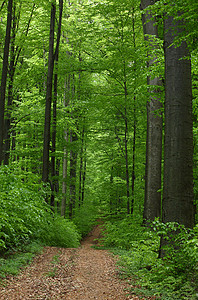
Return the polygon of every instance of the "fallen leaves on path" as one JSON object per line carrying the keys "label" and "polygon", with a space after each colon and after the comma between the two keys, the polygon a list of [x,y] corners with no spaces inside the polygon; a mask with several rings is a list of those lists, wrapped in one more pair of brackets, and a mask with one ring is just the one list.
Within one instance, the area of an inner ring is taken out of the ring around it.
{"label": "fallen leaves on path", "polygon": [[99,226],[97,226],[87,238],[82,243],[81,247],[77,249],[70,249],[51,247],[46,247],[41,255],[36,256],[32,263],[23,270],[18,276],[9,278],[4,286],[0,286],[0,300],[21,300],[37,299],[56,300],[60,299],[73,300],[86,300],[90,299],[107,300],[113,299],[116,300],[136,300],[140,299],[136,295],[127,296],[127,288],[128,286],[126,282],[118,279],[117,272],[115,265],[115,259],[107,250],[97,250],[90,247],[94,244],[94,239],[99,236]]}

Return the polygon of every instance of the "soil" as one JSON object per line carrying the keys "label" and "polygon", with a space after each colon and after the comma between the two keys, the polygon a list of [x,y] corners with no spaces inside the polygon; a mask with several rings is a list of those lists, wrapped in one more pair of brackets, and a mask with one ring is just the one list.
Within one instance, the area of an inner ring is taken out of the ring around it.
{"label": "soil", "polygon": [[85,300],[92,299],[107,300],[111,299],[118,300],[124,300],[128,299],[135,300],[139,300],[138,296],[132,295],[129,296],[127,291],[129,284],[125,281],[119,279],[116,267],[116,258],[106,250],[98,250],[91,247],[96,243],[95,240],[100,236],[100,226],[98,225],[93,230],[82,242],[79,248],[71,249],[52,247],[45,247],[43,253],[35,257],[32,263],[20,272],[18,276],[11,277],[6,280],[5,285],[0,287],[0,300],[20,300],[39,299],[56,300],[60,299],[73,300]]}

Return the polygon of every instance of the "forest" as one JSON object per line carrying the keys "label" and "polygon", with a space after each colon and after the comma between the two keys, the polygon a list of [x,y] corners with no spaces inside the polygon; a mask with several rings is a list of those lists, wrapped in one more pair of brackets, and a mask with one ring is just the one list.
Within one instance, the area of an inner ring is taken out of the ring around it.
{"label": "forest", "polygon": [[23,253],[24,262],[27,253],[33,254],[43,245],[71,248],[78,247],[82,238],[86,236],[99,220],[103,223],[102,246],[118,255],[122,276],[126,278],[133,278],[138,285],[137,292],[144,296],[156,295],[162,299],[198,299],[198,106],[198,2],[194,0],[41,0],[0,0],[0,279],[13,272],[12,253]]}

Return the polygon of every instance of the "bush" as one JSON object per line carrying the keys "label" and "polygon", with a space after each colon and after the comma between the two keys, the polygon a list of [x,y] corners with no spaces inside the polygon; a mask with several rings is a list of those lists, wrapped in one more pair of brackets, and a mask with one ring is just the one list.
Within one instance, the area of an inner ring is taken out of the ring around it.
{"label": "bush", "polygon": [[[113,248],[113,252],[119,256],[120,273],[124,276],[129,277],[135,281],[135,285],[140,287],[133,292],[146,297],[153,295],[159,296],[162,299],[170,300],[177,299],[190,299],[194,300],[197,299],[198,292],[197,288],[198,284],[198,226],[191,230],[185,228],[185,227],[173,222],[166,224],[161,223],[158,221],[153,222],[152,228],[142,227],[140,222],[138,222],[131,217],[126,218],[118,221],[105,223],[103,243],[106,247]],[[160,238],[162,234],[169,242],[166,248],[166,255],[164,259],[159,259],[158,255],[160,243]]]}
{"label": "bush", "polygon": [[81,237],[77,230],[77,229],[76,225],[72,222],[57,215],[55,215],[53,219],[50,224],[49,224],[43,240],[47,245],[52,246],[67,247],[74,248],[79,246]]}
{"label": "bush", "polygon": [[82,237],[85,237],[92,229],[96,222],[97,217],[98,213],[98,209],[92,205],[82,205],[77,211],[73,220],[77,227],[79,232],[81,233]]}
{"label": "bush", "polygon": [[20,176],[8,167],[4,166],[1,166],[0,171],[0,254],[14,248],[20,249],[21,245],[27,244],[34,240],[40,240],[49,245],[57,246],[72,247],[78,246],[80,237],[74,224],[57,216],[52,213],[50,206],[48,206],[44,200],[48,192],[47,188],[44,189],[42,185],[37,182],[35,185],[35,177],[32,183],[27,179],[25,175]]}

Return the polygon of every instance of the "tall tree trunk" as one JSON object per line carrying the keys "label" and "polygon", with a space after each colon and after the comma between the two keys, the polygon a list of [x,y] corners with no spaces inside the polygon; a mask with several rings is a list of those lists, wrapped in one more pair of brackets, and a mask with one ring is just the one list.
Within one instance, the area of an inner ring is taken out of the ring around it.
{"label": "tall tree trunk", "polygon": [[[133,101],[134,108],[133,106],[133,141],[132,148],[133,152],[132,161],[132,185],[131,202],[131,216],[133,213],[134,209],[135,191],[135,164],[136,146],[136,129],[137,125],[136,114],[136,96],[134,93]],[[135,24],[135,10],[133,7],[133,44],[135,51],[136,49],[136,43]],[[134,74],[136,74],[136,63],[134,66]],[[135,88],[136,86],[136,78],[135,80]]]}
{"label": "tall tree trunk", "polygon": [[74,211],[76,199],[76,175],[77,159],[76,144],[75,146],[77,139],[77,135],[75,132],[71,131],[70,136],[71,147],[70,156],[70,192],[69,211],[69,216],[71,220],[74,214]]}
{"label": "tall tree trunk", "polygon": [[166,17],[164,24],[164,30],[165,34],[164,39],[165,61],[165,135],[164,158],[164,179],[163,202],[163,222],[175,221],[188,227],[193,227],[194,223],[193,190],[193,135],[192,128],[193,124],[192,119],[192,97],[191,74],[191,62],[189,58],[189,50],[185,41],[178,47],[173,46],[174,38],[184,30],[185,24],[183,20],[177,21],[172,17]]}
{"label": "tall tree trunk", "polygon": [[54,207],[55,205],[55,196],[57,181],[55,178],[57,172],[56,165],[55,153],[56,149],[56,127],[57,119],[56,121],[57,115],[57,99],[58,73],[58,64],[59,48],[61,32],[62,15],[63,7],[63,0],[59,0],[59,21],[57,38],[55,54],[55,65],[54,86],[54,92],[53,107],[53,111],[52,130],[52,148],[51,167],[51,177],[52,175],[51,186],[52,191],[51,198],[51,206]]}
{"label": "tall tree trunk", "polygon": [[135,159],[136,143],[136,98],[134,95],[134,114],[133,131],[133,144],[132,149],[133,147],[132,165],[132,188],[131,205],[131,214],[133,214],[134,208],[134,202],[135,186]]}
{"label": "tall tree trunk", "polygon": [[[125,133],[124,137],[125,151],[125,161],[126,179],[126,188],[127,206],[127,214],[130,214],[130,194],[129,177],[129,170],[128,153],[128,123],[127,106],[127,89],[126,80],[124,83],[125,101],[124,115],[125,125]],[[124,74],[124,75],[126,79],[126,74]]]}
{"label": "tall tree trunk", "polygon": [[10,44],[10,36],[11,30],[12,16],[13,0],[8,0],[7,17],[7,21],[6,32],[4,50],[3,60],[2,75],[1,80],[0,99],[0,165],[1,165],[3,158],[3,147],[4,129],[4,121],[5,105],[6,85],[8,69],[9,46]]}
{"label": "tall tree trunk", "polygon": [[51,4],[51,11],[50,32],[49,45],[48,66],[47,83],[46,96],[45,117],[44,135],[43,154],[43,162],[42,179],[45,183],[49,181],[49,158],[50,138],[51,116],[51,112],[52,90],[53,73],[54,67],[54,33],[55,23],[56,7],[56,3],[53,1]]}
{"label": "tall tree trunk", "polygon": [[[55,205],[55,194],[56,178],[55,180],[56,172],[56,161],[55,157],[56,145],[56,135],[57,109],[57,90],[58,78],[57,69],[56,72],[54,76],[54,91],[53,108],[52,127],[52,141],[51,154],[52,152],[51,161],[51,191],[52,189],[51,198],[51,207],[54,207]],[[58,59],[58,53],[57,56],[55,58],[56,69],[58,66],[57,67]]]}
{"label": "tall tree trunk", "polygon": [[[162,85],[161,79],[157,78],[151,79],[149,76],[147,80],[151,96],[147,103],[147,130],[146,153],[146,158],[145,181],[145,191],[144,212],[143,216],[145,220],[153,220],[161,215],[161,169],[162,147],[162,118],[160,110],[162,106],[159,96],[159,91],[158,87]],[[155,50],[155,43],[154,38],[158,36],[157,26],[154,18],[149,11],[146,11],[143,16],[143,24],[144,34],[151,36],[144,39],[148,39],[149,46],[151,50],[149,51]],[[142,10],[153,4],[153,0],[142,0],[141,4]],[[156,57],[154,57],[148,61],[148,67],[149,67],[156,63]],[[149,53],[149,57],[152,52]]]}
{"label": "tall tree trunk", "polygon": [[83,171],[82,186],[82,195],[81,200],[82,204],[84,203],[85,187],[86,173],[87,163],[86,148],[86,141],[85,141],[84,156],[84,162]]}
{"label": "tall tree trunk", "polygon": [[[65,217],[66,210],[66,206],[67,188],[67,181],[66,183],[67,178],[68,162],[68,155],[67,146],[65,146],[64,149],[63,166],[63,175],[62,192],[61,209],[61,216]],[[68,140],[68,133],[66,129],[64,133],[64,138],[67,144]]]}
{"label": "tall tree trunk", "polygon": [[8,69],[9,80],[8,89],[8,95],[7,108],[5,120],[4,125],[4,137],[5,141],[4,148],[4,156],[3,154],[4,160],[4,165],[8,165],[9,161],[10,141],[11,118],[11,109],[13,101],[13,85],[15,69],[15,47],[16,27],[16,18],[15,14],[16,8],[15,4],[13,5],[12,20],[12,24],[10,42],[10,63]]}
{"label": "tall tree trunk", "polygon": [[[4,127],[4,136],[5,140],[4,149],[4,164],[7,165],[9,164],[10,151],[11,137],[11,121],[12,123],[11,117],[11,113],[13,102],[13,95],[14,79],[16,67],[18,63],[21,51],[22,51],[23,47],[23,45],[15,47],[15,40],[17,32],[17,29],[19,25],[20,15],[20,10],[17,17],[15,13],[16,11],[16,6],[15,2],[13,6],[12,21],[12,26],[11,30],[12,30],[10,45],[10,62],[8,70],[9,77],[8,92],[8,96],[7,109]],[[35,7],[35,4],[33,4],[32,10],[29,18],[24,36],[27,37],[29,30],[30,25]]]}
{"label": "tall tree trunk", "polygon": [[[65,129],[64,132],[64,139],[66,144],[64,147],[63,167],[63,174],[62,191],[61,210],[61,216],[65,217],[66,210],[66,206],[67,188],[67,180],[68,162],[68,152],[67,148],[68,140],[68,129]],[[70,97],[70,75],[68,75],[65,80],[65,84],[64,101],[63,103],[66,108],[69,103]]]}
{"label": "tall tree trunk", "polygon": [[82,202],[82,180],[83,168],[83,164],[84,148],[84,135],[85,131],[84,124],[83,125],[81,140],[81,144],[80,157],[80,161],[79,176],[79,203],[78,202],[79,207],[81,206]]}

